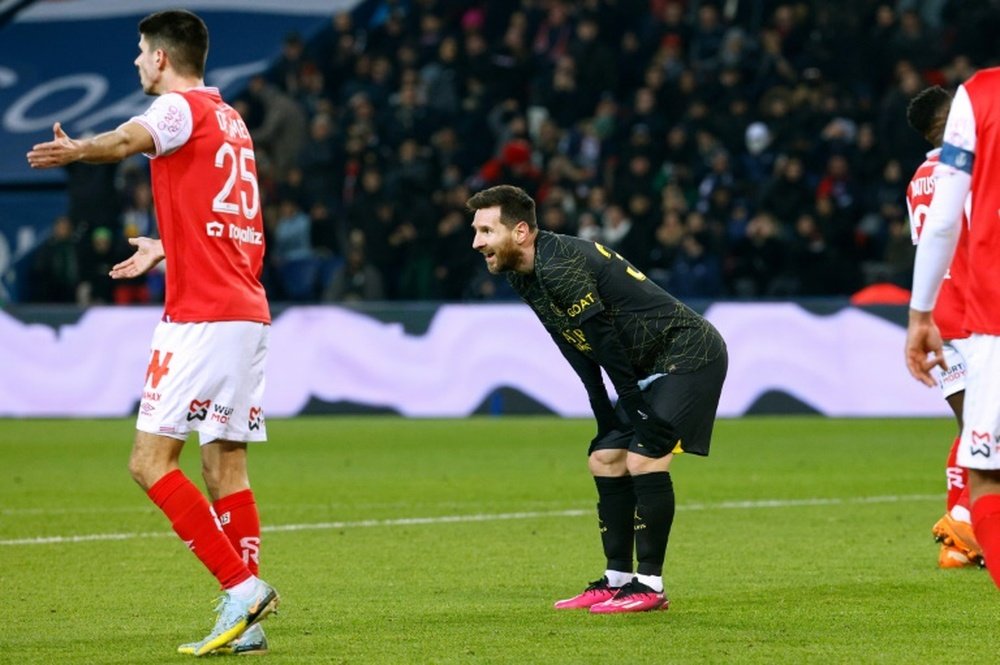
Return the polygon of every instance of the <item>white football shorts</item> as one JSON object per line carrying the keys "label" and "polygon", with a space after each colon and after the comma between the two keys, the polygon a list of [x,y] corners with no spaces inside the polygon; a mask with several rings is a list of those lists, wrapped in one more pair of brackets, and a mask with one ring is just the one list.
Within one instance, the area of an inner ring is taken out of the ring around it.
{"label": "white football shorts", "polygon": [[943,397],[947,398],[966,389],[967,368],[963,351],[968,340],[967,338],[946,341],[943,345],[943,356],[949,368],[946,372],[941,372],[939,378],[939,384],[941,388]]}
{"label": "white football shorts", "polygon": [[964,429],[957,457],[957,464],[963,467],[982,470],[1000,470],[1000,336],[973,334],[966,342],[962,349],[967,364],[966,387],[963,410]]}
{"label": "white football shorts", "polygon": [[187,323],[160,322],[154,331],[150,358],[136,425],[139,431],[185,440],[190,431],[198,431],[201,446],[218,439],[239,442],[266,441],[266,430],[262,404],[265,381],[264,372],[270,326],[262,323],[242,321]]}

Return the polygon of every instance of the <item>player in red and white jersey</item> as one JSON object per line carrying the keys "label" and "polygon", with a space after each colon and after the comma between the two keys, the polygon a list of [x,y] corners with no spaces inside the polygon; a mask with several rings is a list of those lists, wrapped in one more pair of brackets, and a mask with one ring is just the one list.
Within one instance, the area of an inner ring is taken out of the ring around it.
{"label": "player in red and white jersey", "polygon": [[[964,328],[964,287],[967,276],[967,235],[964,223],[959,244],[932,314],[944,340],[943,351],[949,369],[941,373],[940,382],[943,395],[955,414],[959,433],[951,445],[946,464],[946,513],[932,528],[933,536],[940,542],[939,567],[956,568],[979,565],[982,560],[981,551],[972,532],[967,475],[964,469],[956,464],[961,429],[966,373],[965,348],[969,334]],[[922,91],[911,100],[907,109],[907,122],[935,147],[915,172],[907,188],[906,199],[914,245],[918,243],[923,223],[933,198],[934,186],[933,172],[939,161],[945,124],[951,103],[951,95],[938,85]]]}
{"label": "player in red and white jersey", "polygon": [[966,198],[971,193],[968,234],[968,273],[964,327],[969,331],[966,393],[964,402],[962,440],[956,461],[968,470],[973,528],[994,582],[1000,587],[1000,273],[1000,191],[994,186],[1000,176],[1000,67],[981,70],[957,89],[947,120],[939,163],[935,170],[935,194],[923,227],[914,268],[914,281],[906,346],[907,365],[913,376],[931,387],[935,382],[929,371],[935,366],[948,369],[943,355],[941,333],[930,315],[961,235],[961,220]]}
{"label": "player in red and white jersey", "polygon": [[[260,533],[258,512],[247,474],[247,442],[266,440],[262,401],[270,317],[265,292],[259,280],[263,259],[263,230],[252,140],[240,115],[222,100],[217,90],[203,85],[209,33],[203,21],[190,11],[172,10],[152,14],[139,21],[139,54],[135,61],[143,91],[156,98],[147,111],[112,130],[84,140],[71,139],[56,122],[52,141],[34,146],[26,157],[33,168],[50,168],[74,162],[115,162],[142,152],[150,157],[154,201],[161,240],[135,238],[136,254],[111,269],[112,278],[128,278],[143,274],[165,258],[168,267],[164,318],[155,330],[129,469],[134,479],[170,520],[175,531],[217,579],[226,593],[214,628],[202,641],[181,645],[179,652],[200,655],[217,651],[241,653],[266,650],[266,641],[259,624],[279,603],[275,590],[257,577]],[[200,438],[203,475],[213,505],[179,469],[179,456],[188,434],[197,430]]]}

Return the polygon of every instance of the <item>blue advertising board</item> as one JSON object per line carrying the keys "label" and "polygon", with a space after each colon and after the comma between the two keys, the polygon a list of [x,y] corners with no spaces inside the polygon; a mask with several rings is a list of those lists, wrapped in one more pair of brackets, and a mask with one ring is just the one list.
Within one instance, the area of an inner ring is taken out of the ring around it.
{"label": "blue advertising board", "polygon": [[[90,2],[83,0],[36,2],[0,29],[0,184],[32,184],[63,181],[66,175],[60,170],[33,171],[26,165],[25,154],[34,143],[51,139],[53,122],[60,121],[70,136],[107,130],[142,112],[150,102],[139,87],[134,61],[138,51],[137,21],[148,13],[176,6],[173,2],[108,0]],[[333,14],[351,10],[358,1],[197,0],[184,5],[204,18],[209,28],[211,43],[205,83],[219,87],[224,97],[237,92],[251,75],[263,71],[279,54],[284,36],[293,30],[307,36],[326,24]]]}

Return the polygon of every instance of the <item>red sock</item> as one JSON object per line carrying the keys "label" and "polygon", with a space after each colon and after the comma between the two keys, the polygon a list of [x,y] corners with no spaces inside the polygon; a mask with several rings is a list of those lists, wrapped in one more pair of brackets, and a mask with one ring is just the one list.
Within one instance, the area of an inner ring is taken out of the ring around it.
{"label": "red sock", "polygon": [[217,524],[212,514],[207,499],[177,468],[159,479],[148,491],[148,495],[167,517],[178,535],[216,578],[225,590],[250,578],[252,574]]}
{"label": "red sock", "polygon": [[957,499],[953,507],[959,507],[967,509],[965,510],[970,510],[970,495],[967,487],[962,490]]}
{"label": "red sock", "polygon": [[250,488],[223,497],[212,505],[225,534],[237,552],[242,554],[243,561],[254,576],[259,574],[260,523],[254,496]]}
{"label": "red sock", "polygon": [[979,497],[972,505],[972,523],[976,538],[982,549],[987,568],[996,585],[1000,588],[1000,494],[989,494]]}
{"label": "red sock", "polygon": [[957,465],[956,460],[961,439],[960,435],[955,438],[949,453],[946,464],[946,480],[947,484],[946,505],[946,511],[950,512],[952,508],[956,505],[963,490],[966,494],[966,507],[968,504],[967,487],[968,483],[968,473],[966,469]]}

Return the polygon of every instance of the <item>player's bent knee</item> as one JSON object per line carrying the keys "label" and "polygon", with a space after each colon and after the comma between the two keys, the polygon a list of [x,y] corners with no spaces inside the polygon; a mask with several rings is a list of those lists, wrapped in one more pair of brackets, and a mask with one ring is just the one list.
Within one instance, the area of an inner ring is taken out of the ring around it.
{"label": "player's bent knee", "polygon": [[653,457],[649,457],[633,453],[629,453],[627,457],[626,464],[629,475],[639,475],[656,472],[668,471],[673,455],[669,454],[657,458]]}
{"label": "player's bent knee", "polygon": [[147,491],[161,478],[174,468],[177,467],[162,464],[157,460],[141,454],[138,454],[134,451],[129,460],[128,465],[128,470],[132,478],[143,490]]}
{"label": "player's bent knee", "polygon": [[626,470],[626,451],[622,449],[605,449],[593,451],[590,455],[588,461],[588,465],[590,470],[594,476],[620,476],[625,474]]}

